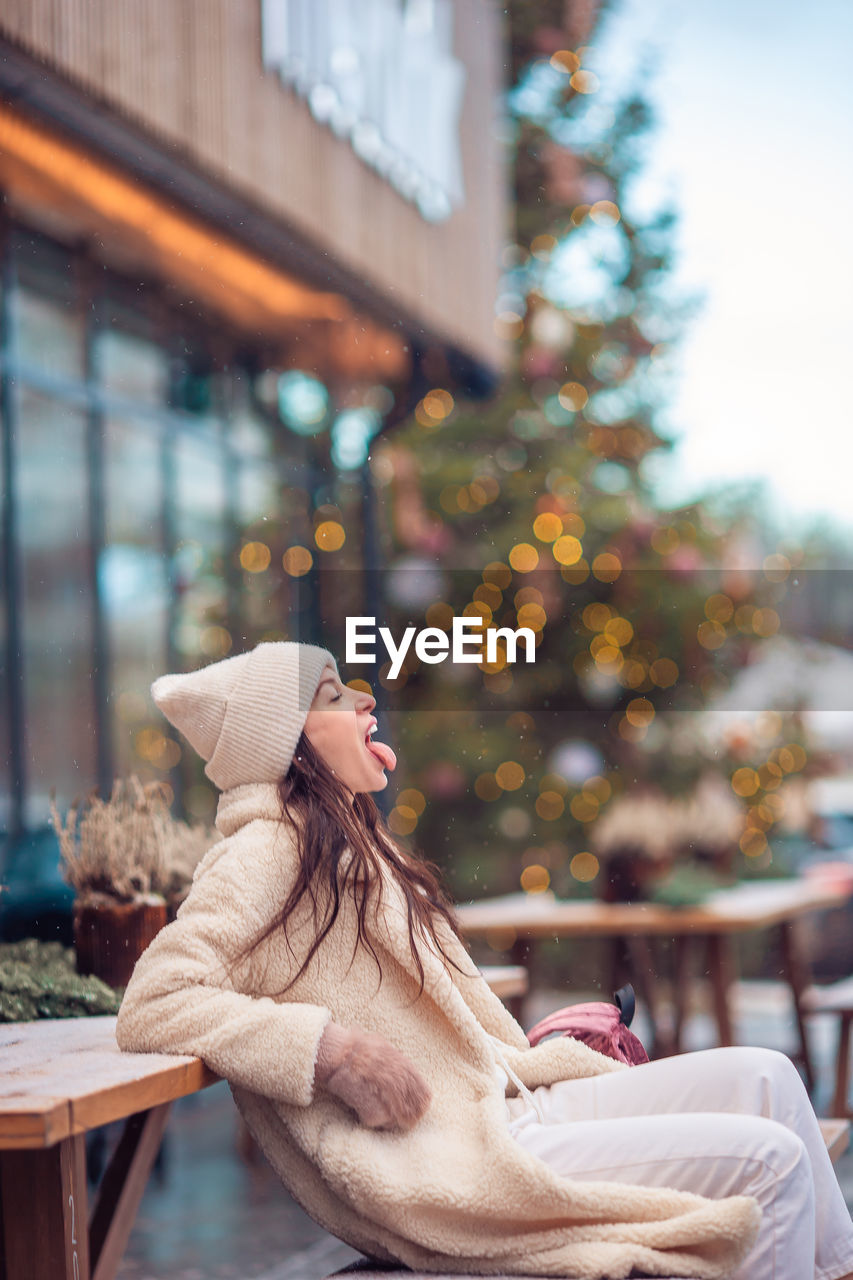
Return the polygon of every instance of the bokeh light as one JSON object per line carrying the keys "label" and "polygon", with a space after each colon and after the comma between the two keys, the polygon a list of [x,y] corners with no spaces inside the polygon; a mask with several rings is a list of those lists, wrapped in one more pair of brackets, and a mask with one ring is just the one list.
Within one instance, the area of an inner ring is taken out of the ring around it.
{"label": "bokeh light", "polygon": [[288,548],[283,554],[282,563],[285,572],[292,577],[301,577],[309,572],[313,564],[313,556],[309,549],[301,545],[297,544]]}
{"label": "bokeh light", "polygon": [[319,434],[325,428],[329,407],[329,393],[325,386],[316,378],[294,369],[279,376],[277,390],[278,408],[281,419],[289,428],[299,435],[312,436]]}
{"label": "bokeh light", "polygon": [[319,550],[326,552],[333,552],[338,550],[345,544],[346,536],[343,526],[338,521],[323,521],[317,527],[314,534],[316,544]]}
{"label": "bokeh light", "polygon": [[241,567],[249,573],[259,573],[264,571],[269,567],[271,560],[270,548],[264,543],[258,541],[246,542],[241,549],[239,558]]}
{"label": "bokeh light", "polygon": [[600,869],[599,859],[592,853],[588,851],[583,851],[574,855],[570,861],[569,868],[572,877],[580,883],[588,883],[595,879],[599,873]]}

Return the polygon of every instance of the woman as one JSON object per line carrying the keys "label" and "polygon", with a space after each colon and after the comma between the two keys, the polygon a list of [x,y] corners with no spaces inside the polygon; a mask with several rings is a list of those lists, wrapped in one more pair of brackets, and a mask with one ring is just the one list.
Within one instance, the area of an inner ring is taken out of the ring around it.
{"label": "woman", "polygon": [[530,1048],[522,1030],[478,973],[454,929],[453,918],[431,869],[408,855],[391,838],[369,793],[386,787],[395,754],[374,739],[373,697],[342,685],[333,655],[316,646],[274,642],[187,675],[163,677],[151,687],[155,702],[207,762],[205,771],[222,792],[216,819],[222,840],[205,855],[176,921],[164,928],[137,964],[118,1015],[117,1036],[122,1050],[196,1054],[227,1080],[248,1126],[290,1192],[320,1224],[367,1255],[420,1270],[618,1278],[636,1274],[728,1280],[839,1280],[853,1272],[853,1230],[801,1081],[784,1056],[760,1050],[722,1049],[629,1068],[566,1036]]}

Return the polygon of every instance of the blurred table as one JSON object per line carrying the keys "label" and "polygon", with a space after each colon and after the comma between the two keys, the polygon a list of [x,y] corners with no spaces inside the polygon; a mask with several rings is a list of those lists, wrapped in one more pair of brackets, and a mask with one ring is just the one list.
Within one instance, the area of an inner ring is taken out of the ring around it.
{"label": "blurred table", "polygon": [[[688,952],[700,948],[705,952],[720,1045],[734,1044],[730,991],[735,977],[733,936],[773,928],[779,929],[784,977],[791,990],[799,1043],[798,1060],[802,1062],[809,1090],[815,1085],[802,996],[812,977],[798,931],[798,922],[810,913],[843,905],[853,891],[851,884],[832,877],[809,877],[747,882],[711,893],[700,906],[674,908],[646,902],[612,904],[595,901],[561,901],[548,894],[518,894],[459,905],[456,912],[462,932],[469,938],[491,939],[494,944],[508,941],[513,963],[531,965],[537,939],[601,937],[610,941],[613,990],[626,980],[634,982],[648,1009],[656,1040],[651,1050],[657,1055],[681,1051],[689,983]],[[674,940],[674,1025],[670,1035],[663,1031],[659,1014],[659,980],[650,942],[663,938]],[[522,1015],[518,1002],[513,1011]]]}
{"label": "blurred table", "polygon": [[[113,1280],[150,1170],[157,1153],[172,1101],[215,1083],[219,1078],[194,1057],[121,1053],[115,1040],[115,1016],[0,1024],[0,1275],[5,1280]],[[97,1199],[89,1215],[85,1155],[85,1132],[124,1119],[124,1131],[99,1186]]]}

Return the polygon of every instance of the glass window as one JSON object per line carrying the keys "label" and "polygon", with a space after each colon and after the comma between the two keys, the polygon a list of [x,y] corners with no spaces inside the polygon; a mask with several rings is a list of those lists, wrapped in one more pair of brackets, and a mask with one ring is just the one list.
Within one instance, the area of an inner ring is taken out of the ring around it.
{"label": "glass window", "polygon": [[11,239],[17,275],[17,286],[12,299],[12,337],[14,356],[46,373],[82,379],[85,373],[85,327],[77,274],[73,259],[64,247],[34,232],[16,228]]}
{"label": "glass window", "polygon": [[95,339],[95,364],[100,382],[107,391],[126,399],[154,406],[164,405],[167,401],[169,378],[169,361],[167,353],[146,337],[118,327],[100,330]]}
{"label": "glass window", "polygon": [[281,503],[280,492],[280,481],[277,468],[273,460],[260,463],[253,460],[239,462],[237,493],[237,516],[241,529],[261,533],[265,523],[275,521],[280,514]]}
{"label": "glass window", "polygon": [[184,432],[173,439],[175,557],[173,568],[176,596],[174,643],[187,667],[195,667],[206,661],[227,655],[233,641],[227,629],[226,555],[228,551],[227,505],[225,461],[220,432],[214,428],[199,434]]}
{"label": "glass window", "polygon": [[[11,604],[5,573],[6,551],[3,522],[0,526],[0,831],[8,828],[11,822],[11,746],[8,697],[9,647],[9,611]],[[0,503],[6,503],[8,491],[5,467],[5,449],[0,446]],[[7,427],[6,423],[0,420],[0,442]]]}
{"label": "glass window", "polygon": [[83,319],[79,309],[73,302],[50,297],[22,285],[15,291],[13,313],[15,356],[47,373],[82,379],[85,374],[85,340]]}
{"label": "glass window", "polygon": [[[187,811],[208,817],[212,796],[201,781],[199,762],[183,751],[150,701],[150,682],[168,669],[192,669],[266,639],[301,634],[299,593],[314,592],[298,554],[283,566],[283,557],[303,545],[319,563],[311,532],[312,461],[326,424],[327,391],[306,375],[283,386],[294,430],[280,425],[280,374],[260,375],[270,396],[262,393],[251,350],[237,358],[225,334],[167,303],[163,294],[97,268],[91,271],[93,311],[88,310],[87,264],[65,245],[16,226],[10,236],[17,278],[6,345],[15,381],[16,425],[11,476],[0,477],[16,494],[18,543],[13,549],[19,586],[20,654],[13,652],[6,629],[12,615],[0,606],[0,663],[19,680],[23,699],[24,823],[32,828],[48,821],[51,790],[62,809],[98,783],[99,745],[110,744],[112,775],[163,776],[179,766]],[[104,546],[92,546],[90,487],[101,482],[89,449],[88,370],[104,395],[103,462]],[[9,776],[9,720],[5,685],[0,682],[0,827],[8,822],[16,779]],[[96,589],[110,666],[106,709],[96,705]],[[320,500],[356,527],[357,494],[334,495],[334,468],[326,467],[330,480]]]}
{"label": "glass window", "polygon": [[279,480],[276,464],[272,457],[273,435],[271,424],[256,408],[251,400],[249,379],[242,369],[235,369],[229,378],[229,408],[227,426],[229,449],[238,461],[236,493],[236,514],[238,525],[251,537],[254,533],[263,534],[263,523],[275,519],[279,504]]}
{"label": "glass window", "polygon": [[222,375],[219,390],[221,403],[229,403],[228,422],[229,439],[232,449],[243,456],[264,459],[271,456],[276,426],[257,404],[252,394],[252,379],[245,370],[237,366],[226,375]]}
{"label": "glass window", "polygon": [[147,425],[111,419],[105,425],[105,543],[99,559],[98,581],[111,661],[110,709],[115,773],[158,776],[158,770],[170,764],[163,737],[149,730],[154,713],[148,692],[152,680],[166,671],[169,600],[169,584],[163,540],[163,511],[162,448],[159,433]]}
{"label": "glass window", "polygon": [[87,496],[88,486],[85,416],[58,401],[21,386],[18,392],[16,458],[22,610],[23,679],[25,711],[25,758],[28,789],[26,821],[36,826],[49,818],[48,798],[52,787],[62,803],[84,794],[97,783],[95,714],[93,680],[93,603],[90,572],[91,554]]}

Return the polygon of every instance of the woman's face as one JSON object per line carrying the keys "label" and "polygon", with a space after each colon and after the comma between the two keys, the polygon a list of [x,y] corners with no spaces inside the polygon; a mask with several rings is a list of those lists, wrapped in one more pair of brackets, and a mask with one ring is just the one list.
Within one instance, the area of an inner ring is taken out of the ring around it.
{"label": "woman's face", "polygon": [[344,685],[331,665],[327,664],[322,675],[304,726],[305,734],[326,765],[354,793],[384,790],[388,783],[386,769],[396,768],[396,758],[392,750],[383,744],[368,745],[368,733],[377,720],[371,713],[376,703],[371,694],[355,690]]}

